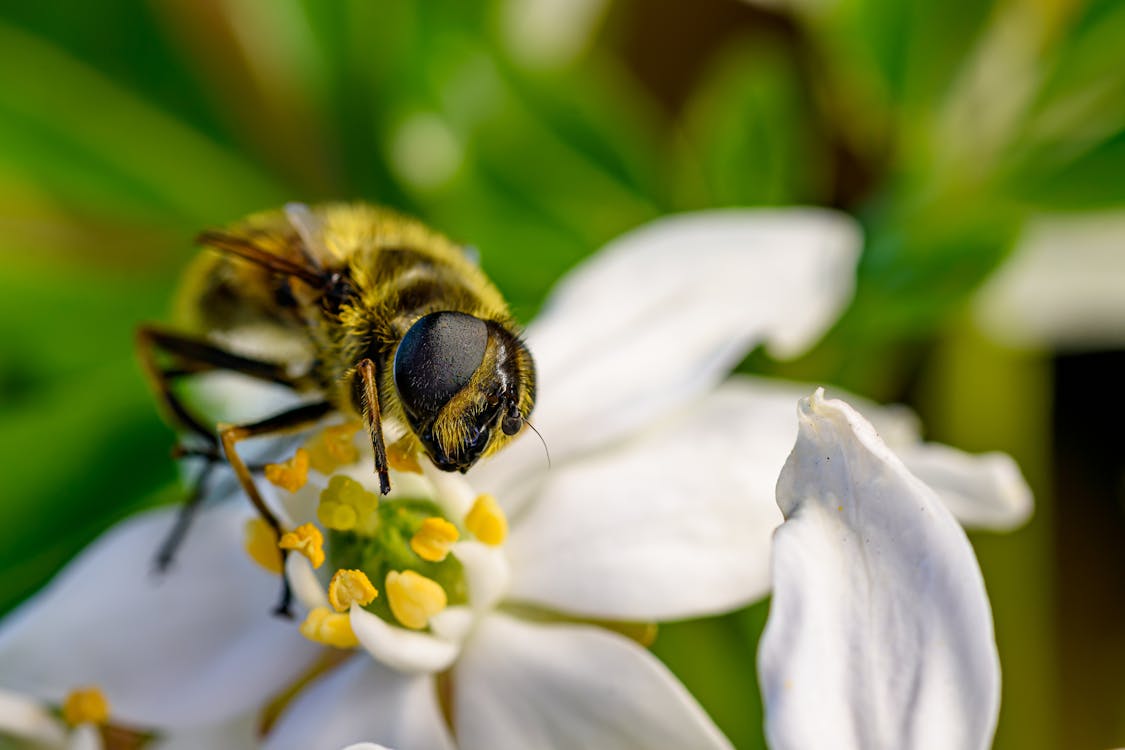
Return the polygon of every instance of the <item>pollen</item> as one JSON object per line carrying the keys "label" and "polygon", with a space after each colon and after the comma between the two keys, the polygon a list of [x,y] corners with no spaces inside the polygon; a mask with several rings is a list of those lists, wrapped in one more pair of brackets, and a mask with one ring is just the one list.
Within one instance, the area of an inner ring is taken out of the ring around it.
{"label": "pollen", "polygon": [[310,460],[308,451],[303,448],[298,448],[293,457],[285,462],[274,464],[267,464],[264,469],[265,478],[276,486],[291,492],[295,492],[305,485],[307,481]]}
{"label": "pollen", "polygon": [[388,466],[393,470],[406,473],[422,474],[423,472],[416,453],[409,450],[405,440],[400,440],[386,447],[386,454]]}
{"label": "pollen", "polygon": [[72,691],[65,699],[62,708],[63,719],[69,726],[76,726],[82,724],[92,724],[99,725],[103,724],[108,720],[109,712],[109,703],[102,691],[96,687],[86,687]]}
{"label": "pollen", "polygon": [[279,548],[298,552],[308,558],[314,568],[319,568],[325,560],[325,554],[323,549],[324,541],[323,535],[317,527],[311,523],[305,523],[293,530],[282,535],[278,543]]}
{"label": "pollen", "polygon": [[342,612],[350,608],[353,603],[364,606],[370,603],[378,596],[378,592],[365,573],[359,570],[351,570],[341,569],[334,574],[328,586],[328,598],[331,605],[338,611]]}
{"label": "pollen", "polygon": [[321,493],[317,514],[318,520],[327,528],[338,531],[353,531],[369,535],[373,534],[378,524],[377,508],[379,499],[375,494],[365,489],[359,482],[344,475],[336,475],[331,478],[328,485]]}
{"label": "pollen", "polygon": [[308,454],[310,466],[317,471],[325,475],[330,475],[342,466],[354,463],[358,460],[359,454],[353,439],[362,426],[357,422],[348,422],[343,424],[328,427],[311,438],[304,446]]}
{"label": "pollen", "polygon": [[351,626],[349,615],[345,614],[335,613],[325,607],[316,607],[310,611],[305,620],[299,627],[300,633],[308,639],[315,642],[341,649],[350,649],[358,646],[358,641]]}
{"label": "pollen", "polygon": [[385,587],[391,611],[400,624],[408,628],[417,630],[427,627],[430,618],[442,611],[447,606],[447,597],[443,588],[436,582],[411,570],[406,570],[401,572],[391,571],[386,576]]}
{"label": "pollen", "polygon": [[478,540],[490,546],[498,546],[503,544],[507,536],[508,526],[506,516],[494,497],[488,494],[479,495],[465,518],[465,526]]}
{"label": "pollen", "polygon": [[441,517],[431,517],[425,519],[410,541],[410,547],[422,559],[431,562],[442,562],[447,556],[453,543],[458,540],[459,534],[455,526]]}
{"label": "pollen", "polygon": [[261,567],[271,573],[279,574],[283,573],[282,558],[278,545],[278,539],[275,532],[265,520],[259,517],[248,519],[244,527],[244,547],[249,557]]}

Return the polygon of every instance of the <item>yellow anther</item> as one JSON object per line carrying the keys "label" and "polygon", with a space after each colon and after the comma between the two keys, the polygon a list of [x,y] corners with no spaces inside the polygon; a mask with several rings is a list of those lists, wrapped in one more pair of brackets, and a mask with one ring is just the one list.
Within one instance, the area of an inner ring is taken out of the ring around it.
{"label": "yellow anther", "polygon": [[314,568],[319,568],[325,560],[325,554],[323,549],[324,539],[319,529],[311,523],[305,523],[290,532],[284,533],[277,544],[281,549],[292,550],[304,555],[310,561]]}
{"label": "yellow anther", "polygon": [[272,573],[282,574],[282,559],[278,544],[278,539],[275,532],[265,520],[259,517],[248,519],[244,527],[244,548],[251,559],[264,569]]}
{"label": "yellow anther", "polygon": [[385,589],[391,611],[397,620],[404,626],[411,629],[421,629],[426,627],[430,618],[443,610],[447,603],[446,593],[438,583],[411,570],[400,572],[392,571],[387,574],[385,582]]}
{"label": "yellow anther", "polygon": [[334,613],[326,607],[318,607],[311,610],[299,629],[300,633],[307,638],[315,642],[341,649],[348,649],[358,647],[358,641],[351,626],[349,615],[345,614]]}
{"label": "yellow anther", "polygon": [[359,454],[354,442],[354,437],[362,426],[357,422],[350,422],[326,428],[306,442],[304,446],[308,453],[311,467],[322,474],[329,475],[342,466],[357,462]]}
{"label": "yellow anther", "polygon": [[367,490],[358,482],[344,475],[336,475],[331,478],[327,487],[321,492],[317,515],[321,523],[327,528],[339,531],[356,531],[368,535],[373,534],[378,524],[377,512],[378,498],[375,494]]}
{"label": "yellow anther", "polygon": [[503,544],[507,536],[508,528],[506,516],[493,496],[485,493],[477,497],[472,507],[465,518],[465,526],[476,538],[485,544],[492,546],[498,546]]}
{"label": "yellow anther", "polygon": [[388,466],[392,469],[401,472],[407,473],[422,474],[423,472],[416,453],[407,449],[405,440],[400,440],[386,447],[386,453]]}
{"label": "yellow anther", "polygon": [[430,562],[439,562],[445,559],[449,552],[453,543],[458,540],[459,534],[455,526],[441,517],[431,517],[424,520],[418,530],[411,539],[410,544],[411,549],[421,558]]}
{"label": "yellow anther", "polygon": [[266,465],[264,471],[266,479],[276,486],[291,492],[295,492],[305,485],[307,481],[310,460],[308,451],[303,448],[298,448],[293,457],[287,461],[280,463]]}
{"label": "yellow anther", "polygon": [[101,690],[96,687],[87,687],[72,691],[65,699],[62,708],[63,720],[71,726],[88,723],[98,725],[104,724],[108,720],[109,712],[109,703]]}
{"label": "yellow anther", "polygon": [[331,605],[338,611],[348,610],[353,602],[363,607],[368,604],[378,596],[378,592],[365,573],[359,570],[349,570],[341,569],[334,574],[328,586],[328,598]]}

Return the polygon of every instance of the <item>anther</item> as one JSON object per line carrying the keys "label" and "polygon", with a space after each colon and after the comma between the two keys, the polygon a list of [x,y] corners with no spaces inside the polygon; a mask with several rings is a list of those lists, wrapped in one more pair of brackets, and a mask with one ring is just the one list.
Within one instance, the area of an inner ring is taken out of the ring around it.
{"label": "anther", "polygon": [[442,562],[447,556],[453,543],[458,540],[459,534],[455,526],[443,518],[437,517],[431,517],[425,519],[410,541],[410,547],[422,559],[431,562]]}
{"label": "anther", "polygon": [[494,497],[488,494],[482,494],[476,498],[473,505],[465,518],[465,526],[479,541],[491,546],[498,546],[503,544],[507,536],[508,528],[506,516]]}
{"label": "anther", "polygon": [[303,448],[298,448],[293,457],[286,462],[266,464],[264,471],[266,479],[276,486],[291,492],[295,492],[305,485],[307,481],[310,460],[308,451]]}
{"label": "anther", "polygon": [[300,633],[308,639],[315,642],[341,649],[348,649],[358,647],[358,641],[351,627],[349,615],[345,614],[334,613],[326,607],[316,607],[310,611],[304,622],[299,627]]}
{"label": "anther", "polygon": [[327,487],[321,492],[319,505],[317,511],[318,520],[327,528],[338,531],[355,531],[368,535],[373,534],[378,525],[378,517],[376,511],[378,504],[378,498],[374,493],[367,491],[358,481],[342,475],[336,475],[331,478]]}
{"label": "anther", "polygon": [[279,574],[283,573],[282,558],[278,545],[278,539],[274,530],[265,520],[259,517],[255,517],[247,520],[244,529],[244,548],[251,559],[264,569],[272,573]]}
{"label": "anther", "polygon": [[391,571],[386,575],[385,588],[391,611],[400,624],[411,629],[422,629],[427,626],[430,618],[443,610],[447,603],[446,593],[438,583],[411,570],[406,570],[401,572]]}
{"label": "anther", "polygon": [[405,440],[400,440],[386,447],[387,464],[392,469],[399,472],[407,473],[422,474],[423,472],[416,453],[407,449]]}
{"label": "anther", "polygon": [[354,463],[358,460],[359,454],[353,439],[362,426],[359,422],[349,422],[344,424],[327,427],[305,443],[304,447],[308,453],[311,467],[324,475],[329,475],[342,466]]}
{"label": "anther", "polygon": [[324,539],[319,529],[311,523],[305,523],[293,530],[282,535],[278,543],[279,548],[298,552],[306,557],[311,563],[314,568],[319,568],[325,560],[325,553],[323,549]]}
{"label": "anther", "polygon": [[351,570],[341,569],[334,574],[328,586],[328,599],[333,608],[341,612],[348,610],[353,603],[364,606],[370,603],[378,596],[378,592],[365,573],[359,570]]}
{"label": "anther", "polygon": [[96,687],[86,687],[72,691],[66,696],[62,708],[63,720],[72,727],[87,723],[98,725],[104,724],[108,720],[109,712],[109,703],[101,690]]}

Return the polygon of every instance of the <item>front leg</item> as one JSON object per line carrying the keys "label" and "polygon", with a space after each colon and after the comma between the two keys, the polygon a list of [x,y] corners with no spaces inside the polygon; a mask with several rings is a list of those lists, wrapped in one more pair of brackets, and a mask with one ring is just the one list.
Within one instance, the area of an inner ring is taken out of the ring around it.
{"label": "front leg", "polygon": [[[241,426],[221,425],[219,435],[225,456],[247,496],[264,521],[268,524],[278,540],[282,536],[283,530],[278,519],[265,503],[257,489],[249,469],[236,450],[236,443],[252,437],[281,434],[298,430],[311,426],[333,410],[332,404],[322,401],[297,407],[261,421]],[[275,614],[291,617],[290,607],[292,595],[283,569],[287,551],[282,549],[280,553],[282,561],[282,593]]]}
{"label": "front leg", "polygon": [[356,367],[357,385],[359,391],[363,418],[368,430],[373,447],[375,471],[379,479],[380,491],[384,496],[391,490],[386,450],[382,429],[375,364],[370,358],[364,358]]}

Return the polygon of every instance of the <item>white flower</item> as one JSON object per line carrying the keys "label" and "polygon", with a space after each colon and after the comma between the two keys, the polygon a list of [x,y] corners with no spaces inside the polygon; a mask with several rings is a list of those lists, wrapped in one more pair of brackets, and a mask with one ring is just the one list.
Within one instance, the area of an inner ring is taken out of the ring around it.
{"label": "white flower", "polygon": [[[395,494],[434,499],[445,518],[463,526],[466,512],[479,493],[494,495],[512,523],[506,545],[491,547],[469,539],[454,546],[469,597],[422,621],[430,632],[407,630],[354,604],[347,622],[366,651],[313,681],[288,706],[267,739],[271,747],[332,748],[367,740],[404,748],[454,747],[438,696],[445,696],[459,747],[544,747],[560,742],[600,747],[635,745],[726,746],[726,741],[679,683],[637,643],[588,622],[649,622],[706,615],[745,605],[768,591],[770,535],[781,519],[772,490],[794,432],[792,419],[777,419],[782,402],[791,416],[791,387],[743,377],[720,384],[749,348],[763,343],[778,355],[796,354],[821,334],[850,295],[860,238],[853,224],[837,214],[813,210],[711,212],[662,220],[620,239],[564,279],[527,335],[539,372],[539,400],[533,419],[549,443],[554,466],[548,471],[539,441],[527,436],[463,479],[430,470],[424,479],[398,473]],[[0,630],[1,684],[48,697],[77,679],[112,687],[122,714],[161,728],[219,724],[265,702],[309,669],[320,652],[289,623],[266,617],[274,591],[266,575],[252,568],[236,538],[249,511],[244,504],[228,504],[204,514],[168,579],[148,578],[146,565],[169,520],[169,512],[152,513],[121,524]],[[955,452],[935,464],[933,480],[1003,526],[1009,507],[1025,513],[1018,476]],[[295,556],[290,570],[302,602],[324,605],[323,583]],[[286,500],[293,522],[312,518],[318,493],[311,489]],[[904,420],[887,413],[906,450],[932,456]],[[352,475],[369,480],[369,463]],[[393,597],[377,579],[384,603]],[[93,625],[76,633],[77,620]]]}
{"label": "white flower", "polygon": [[879,749],[910,748],[983,748],[989,746],[999,708],[999,668],[989,605],[979,567],[963,531],[932,490],[916,478],[886,446],[869,423],[843,401],[826,401],[820,391],[800,403],[800,436],[777,484],[777,500],[787,520],[775,533],[773,549],[774,588],[769,617],[760,645],[759,664],[769,742],[774,749],[821,747]]}

